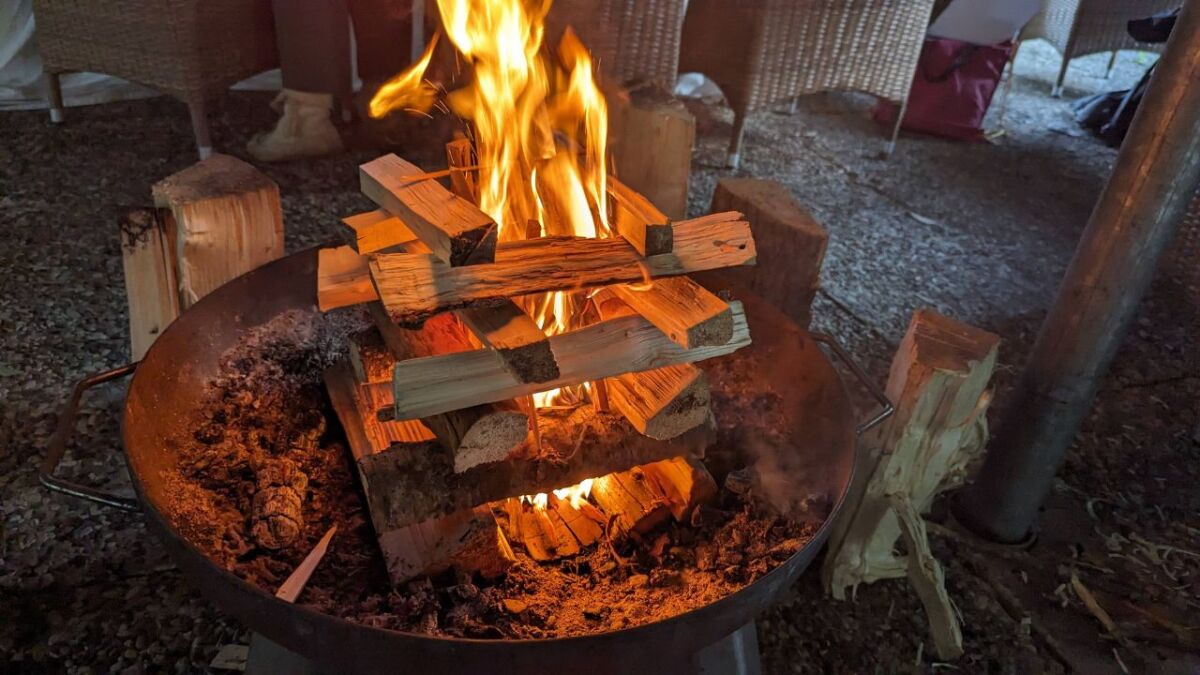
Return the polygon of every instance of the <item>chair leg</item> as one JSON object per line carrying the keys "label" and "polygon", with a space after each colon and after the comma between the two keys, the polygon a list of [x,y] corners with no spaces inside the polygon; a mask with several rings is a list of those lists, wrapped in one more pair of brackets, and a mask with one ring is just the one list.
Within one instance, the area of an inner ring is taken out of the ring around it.
{"label": "chair leg", "polygon": [[212,142],[206,112],[206,107],[203,100],[197,99],[188,102],[188,106],[193,130],[196,141],[199,158],[203,160],[210,156],[212,152]]}
{"label": "chair leg", "polygon": [[888,159],[894,152],[906,112],[908,103],[907,96],[900,104],[889,141],[885,147],[884,154],[884,159]]}
{"label": "chair leg", "polygon": [[741,153],[741,149],[745,128],[746,121],[748,114],[745,110],[740,112],[735,112],[735,119],[731,141],[728,152],[727,163],[727,168],[735,171],[740,167]]}
{"label": "chair leg", "polygon": [[1068,68],[1071,60],[1064,54],[1057,79],[1051,94],[1053,98],[1060,98],[1063,93],[1063,87]]}
{"label": "chair leg", "polygon": [[788,114],[791,115],[796,115],[798,108],[798,103],[799,97],[797,96],[791,98],[789,105]]}
{"label": "chair leg", "polygon": [[61,74],[57,72],[47,72],[45,75],[50,121],[55,124],[61,124],[64,120],[65,114],[65,109],[61,85]]}
{"label": "chair leg", "polygon": [[1118,54],[1118,50],[1114,50],[1111,54],[1109,63],[1108,64],[1105,77],[1106,79],[1110,78],[1116,62]]}

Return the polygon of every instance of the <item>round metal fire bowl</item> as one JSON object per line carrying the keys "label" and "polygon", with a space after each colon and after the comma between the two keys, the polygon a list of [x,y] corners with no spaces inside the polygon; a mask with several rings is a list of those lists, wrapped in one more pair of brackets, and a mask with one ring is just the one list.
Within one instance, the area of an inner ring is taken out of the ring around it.
{"label": "round metal fire bowl", "polygon": [[[773,571],[742,590],[706,606],[656,623],[581,637],[537,640],[480,640],[437,637],[367,627],[283,601],[215,565],[178,530],[164,494],[165,478],[176,470],[176,449],[192,432],[190,414],[200,405],[205,383],[217,374],[219,357],[247,330],[293,308],[315,312],[316,249],[310,249],[276,261],[230,282],[188,309],[161,335],[136,369],[126,400],[122,429],[130,476],[152,529],[160,537],[181,569],[220,610],[281,645],[339,673],[528,673],[548,672],[613,674],[678,672],[697,651],[738,629],[775,602],[808,566],[829,535],[831,517],[807,545]],[[787,465],[806,491],[828,495],[838,510],[850,483],[854,460],[855,424],[845,385],[813,338],[765,303],[735,288],[735,296],[744,301],[755,344],[747,349],[767,353],[768,358],[745,361],[763,365],[757,378],[784,397],[789,435],[798,456]]]}

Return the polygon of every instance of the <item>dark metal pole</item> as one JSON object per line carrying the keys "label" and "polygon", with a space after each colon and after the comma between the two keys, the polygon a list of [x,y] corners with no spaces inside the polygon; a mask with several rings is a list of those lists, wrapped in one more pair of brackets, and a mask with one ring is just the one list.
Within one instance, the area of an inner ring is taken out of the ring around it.
{"label": "dark metal pole", "polygon": [[1114,170],[1094,210],[1048,316],[1039,333],[1029,361],[975,482],[962,490],[956,503],[956,517],[979,535],[998,541],[1015,542],[1027,537],[1056,473],[1075,435],[1155,273],[1158,260],[1171,241],[1200,182],[1200,0],[1187,1],[1118,156]]}

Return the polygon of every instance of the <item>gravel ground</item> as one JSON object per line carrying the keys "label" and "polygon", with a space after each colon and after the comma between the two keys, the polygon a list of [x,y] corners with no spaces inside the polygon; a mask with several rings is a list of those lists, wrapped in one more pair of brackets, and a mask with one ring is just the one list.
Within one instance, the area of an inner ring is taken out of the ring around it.
{"label": "gravel ground", "polygon": [[[190,590],[136,514],[124,514],[44,492],[36,483],[37,466],[71,382],[128,359],[126,316],[116,218],[126,207],[148,202],[150,184],[194,161],[186,110],[174,100],[160,98],[70,110],[67,124],[52,128],[41,111],[0,116],[0,340],[0,673],[204,672],[219,646],[248,640],[244,630]],[[860,588],[854,602],[825,599],[814,574],[807,575],[785,603],[761,619],[759,630],[767,672],[931,672],[952,666],[966,672],[1195,672],[1200,608],[1197,598],[1200,453],[1195,402],[1200,394],[1200,352],[1194,343],[1200,299],[1187,285],[1187,260],[1165,264],[1070,456],[1045,514],[1040,542],[1030,551],[996,550],[944,532],[935,535],[935,551],[946,563],[949,590],[963,617],[967,654],[953,666],[934,663],[917,597],[900,581]],[[1064,101],[1047,96],[1059,61],[1051,48],[1036,41],[1023,47],[1001,137],[995,143],[968,145],[905,135],[891,160],[879,160],[884,134],[869,121],[870,101],[852,94],[805,97],[797,115],[764,112],[750,119],[741,174],[778,179],[830,230],[831,240],[814,322],[842,338],[880,380],[913,310],[927,305],[1003,336],[997,411],[1003,404],[1116,153],[1074,130],[1065,101],[1077,94],[1131,85],[1147,62],[1123,53],[1111,78],[1104,79],[1105,54],[1075,61]],[[378,151],[356,151],[334,158],[262,167],[282,188],[289,251],[329,238],[339,216],[369,207],[357,191],[355,165]],[[117,431],[122,389],[114,384],[88,396],[63,476],[118,488],[126,482]],[[732,114],[726,108],[697,105],[698,145],[694,157],[693,211],[705,211],[724,156]],[[272,122],[265,95],[238,93],[227,98],[211,116],[216,146],[238,155],[250,134]],[[1066,584],[1074,573],[1116,620],[1117,636],[1108,635]]]}

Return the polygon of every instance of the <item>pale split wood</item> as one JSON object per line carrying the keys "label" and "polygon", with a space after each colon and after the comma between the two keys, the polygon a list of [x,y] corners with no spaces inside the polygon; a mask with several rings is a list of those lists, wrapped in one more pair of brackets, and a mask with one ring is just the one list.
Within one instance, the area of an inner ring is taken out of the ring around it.
{"label": "pale split wood", "polygon": [[648,478],[639,466],[626,471],[617,472],[600,477],[593,481],[591,496],[610,519],[615,519],[618,534],[627,534],[633,532],[644,534],[671,518],[670,499],[661,489],[658,483]]}
{"label": "pale split wood", "polygon": [[732,314],[727,303],[686,276],[657,279],[649,284],[619,284],[611,286],[607,289],[630,307],[659,328],[671,339],[685,348],[724,344],[732,337],[733,325]]}
{"label": "pale split wood", "polygon": [[509,544],[488,507],[483,506],[381,532],[378,537],[391,583],[397,586],[415,577],[435,575],[452,568],[468,572],[477,572],[486,578],[494,578],[506,572],[516,561]]}
{"label": "pale split wood", "polygon": [[364,255],[386,250],[398,246],[404,246],[409,253],[408,246],[419,241],[414,233],[397,217],[382,208],[342,218],[341,222],[346,227],[350,246],[357,252]]}
{"label": "pale split wood", "polygon": [[468,307],[458,311],[457,315],[483,345],[495,351],[505,365],[514,376],[524,382],[534,383],[551,381],[559,377],[560,371],[545,333],[529,315],[512,301],[505,301],[498,305],[490,307]]}
{"label": "pale split wood", "polygon": [[641,467],[644,474],[658,485],[658,490],[668,498],[670,511],[678,522],[687,522],[695,508],[702,504],[714,502],[718,493],[716,482],[701,460],[694,457],[677,457],[672,459],[646,464]]}
{"label": "pale split wood", "polygon": [[957,612],[946,590],[944,570],[931,551],[923,518],[911,501],[903,494],[893,494],[888,497],[895,514],[908,551],[907,575],[923,605],[930,622],[930,627],[938,659],[952,661],[963,655],[963,638]]}
{"label": "pale split wood", "polygon": [[664,254],[672,251],[674,237],[670,219],[644,197],[614,178],[610,177],[608,188],[612,206],[611,221],[618,233],[643,256]]}
{"label": "pale split wood", "polygon": [[592,544],[602,536],[605,516],[590,503],[584,502],[577,507],[550,494],[545,509],[539,508],[530,502],[519,497],[509,498],[497,505],[492,506],[510,543],[524,547],[530,558],[541,561],[576,555],[584,548]]}
{"label": "pale split wood", "polygon": [[478,404],[511,399],[559,387],[683,363],[690,363],[731,353],[750,344],[751,338],[741,302],[730,302],[734,323],[733,336],[729,343],[686,350],[670,340],[656,327],[641,316],[623,316],[550,337],[551,348],[559,365],[560,377],[549,382],[535,384],[522,382],[501,365],[492,350],[479,350],[397,362],[392,372],[397,417],[403,419],[427,416]]}
{"label": "pale split wood", "polygon": [[299,565],[277,590],[275,596],[287,602],[294,603],[297,599],[313,573],[323,558],[338,527],[334,525],[326,532],[314,547],[306,556]]}
{"label": "pale split wood", "polygon": [[706,377],[700,369],[690,363],[673,365],[646,371],[620,374],[609,379],[609,400],[613,408],[622,414],[639,432],[653,439],[664,440],[678,435],[705,422],[710,413],[710,393]]}
{"label": "pale split wood", "polygon": [[405,254],[380,254],[371,261],[370,269],[380,298],[396,322],[405,323],[420,320],[440,311],[476,304],[493,304],[516,296],[644,281],[651,278],[677,276],[703,270],[754,264],[756,253],[750,229],[736,211],[675,223],[673,253],[643,257],[623,239],[592,239],[569,237],[548,237],[501,244],[497,247],[495,264],[450,267],[431,255]]}
{"label": "pale split wood", "polygon": [[174,242],[175,238],[170,219],[156,209],[144,208],[131,211],[123,216],[120,223],[123,268],[128,307],[132,361],[140,360],[157,337],[180,313]]}
{"label": "pale split wood", "polygon": [[424,173],[420,168],[390,153],[360,166],[361,189],[364,194],[381,207],[402,219],[417,237],[429,247],[436,258],[451,266],[491,263],[495,255],[497,227],[494,221],[470,202],[451,193],[434,179],[413,179]]}
{"label": "pale split wood", "polygon": [[318,250],[317,290],[318,308],[324,312],[334,309],[379,300],[370,276],[367,258],[357,253],[349,245],[331,248],[323,248]]}
{"label": "pale split wood", "polygon": [[275,183],[249,164],[228,155],[214,154],[208,158],[156,183],[152,189],[155,205],[169,210],[174,223],[177,270],[181,307],[186,308],[224,283],[284,255],[284,234],[279,192]]}
{"label": "pale split wood", "polygon": [[630,91],[629,103],[613,111],[610,117],[612,129],[611,143],[614,169],[623,182],[644,196],[670,217],[677,220],[686,217],[688,189],[695,132],[695,120],[683,104],[665,92],[651,86]]}
{"label": "pale split wood", "polygon": [[448,166],[450,170],[451,189],[456,195],[469,201],[474,204],[479,204],[478,177],[477,170],[468,169],[476,165],[473,146],[470,140],[465,137],[448,142],[445,147]]}

